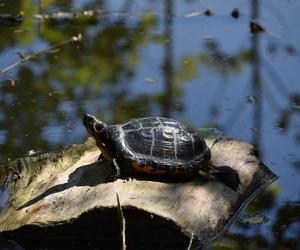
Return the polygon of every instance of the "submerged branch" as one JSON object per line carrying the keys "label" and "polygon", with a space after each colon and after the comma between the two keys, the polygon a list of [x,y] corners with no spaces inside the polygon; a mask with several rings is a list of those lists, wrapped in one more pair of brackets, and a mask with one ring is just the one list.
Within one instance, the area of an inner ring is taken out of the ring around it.
{"label": "submerged branch", "polygon": [[18,61],[1,70],[0,69],[0,74],[5,74],[10,70],[14,68],[23,63],[25,63],[34,59],[40,55],[46,53],[48,53],[68,43],[74,42],[78,42],[82,41],[82,35],[80,34],[76,35],[78,36],[74,36],[69,39],[66,40],[61,42],[54,45],[49,48],[39,51],[32,53],[34,54],[27,55],[23,55],[21,60]]}

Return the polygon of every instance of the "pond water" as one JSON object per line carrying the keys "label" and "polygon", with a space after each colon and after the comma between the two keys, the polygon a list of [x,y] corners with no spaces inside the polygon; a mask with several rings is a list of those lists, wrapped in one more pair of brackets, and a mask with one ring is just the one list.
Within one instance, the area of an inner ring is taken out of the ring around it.
{"label": "pond water", "polygon": [[[11,1],[1,0],[0,5],[0,14],[23,15],[23,23],[0,24],[0,70],[5,72],[0,74],[0,163],[34,152],[46,152],[59,149],[68,144],[84,142],[87,135],[81,121],[83,113],[89,112],[109,123],[117,123],[135,117],[159,115],[174,118],[196,127],[216,128],[227,136],[243,140],[253,144],[258,148],[262,161],[280,177],[270,188],[247,206],[245,212],[267,218],[263,224],[248,224],[236,222],[225,235],[214,242],[206,249],[300,249],[300,46],[300,14],[300,2],[295,0],[262,1],[252,0],[207,1],[201,0],[171,1],[91,1]],[[60,11],[81,13],[85,10],[98,10],[97,17],[82,15],[78,18],[43,20],[36,14],[56,14]],[[10,68],[6,67],[40,51],[44,51],[32,59]],[[250,24],[254,19],[263,27],[262,32],[251,32]],[[78,41],[69,41],[72,37],[83,38]],[[237,16],[233,17],[231,12],[236,8]]]}

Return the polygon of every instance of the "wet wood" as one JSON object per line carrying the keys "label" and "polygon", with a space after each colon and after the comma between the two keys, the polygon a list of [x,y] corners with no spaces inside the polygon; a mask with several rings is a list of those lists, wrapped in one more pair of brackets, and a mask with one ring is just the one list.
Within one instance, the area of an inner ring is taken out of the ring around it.
{"label": "wet wood", "polygon": [[[72,146],[62,151],[37,156],[18,159],[1,168],[0,184],[9,194],[0,214],[0,230],[5,236],[22,239],[23,244],[36,242],[39,247],[45,247],[46,242],[53,245],[53,239],[87,239],[91,242],[102,242],[113,248],[111,244],[120,244],[120,230],[116,192],[118,194],[126,222],[126,244],[130,250],[133,246],[146,249],[145,241],[150,248],[157,247],[156,243],[173,248],[188,248],[191,237],[196,245],[206,244],[222,233],[233,221],[242,207],[260,191],[264,189],[277,178],[256,156],[255,150],[251,145],[244,142],[231,139],[225,139],[217,141],[213,139],[206,140],[212,151],[212,162],[216,165],[227,165],[239,171],[241,182],[240,192],[236,192],[214,179],[207,180],[199,177],[183,182],[139,178],[127,179],[119,179],[113,182],[107,182],[110,172],[110,164],[97,162],[99,151],[96,147],[93,140],[89,139],[85,144]],[[43,241],[31,241],[40,237]]]}

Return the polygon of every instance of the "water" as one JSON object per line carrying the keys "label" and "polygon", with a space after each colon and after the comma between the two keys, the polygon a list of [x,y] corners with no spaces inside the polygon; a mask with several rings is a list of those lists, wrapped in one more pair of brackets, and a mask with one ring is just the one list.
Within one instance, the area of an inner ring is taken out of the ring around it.
{"label": "water", "polygon": [[[207,248],[214,249],[300,249],[300,103],[300,62],[299,58],[300,46],[299,14],[300,1],[245,1],[199,1],[43,1],[39,8],[39,1],[22,1],[0,1],[0,13],[17,14],[23,12],[24,20],[20,25],[0,26],[0,70],[21,59],[17,52],[22,52],[25,56],[48,48],[81,33],[83,38],[82,42],[66,44],[54,49],[49,53],[43,53],[35,59],[13,68],[0,76],[0,162],[26,155],[30,151],[48,152],[72,143],[82,143],[87,136],[81,122],[82,113],[89,112],[109,123],[117,123],[133,117],[160,115],[174,118],[197,127],[217,128],[227,136],[247,141],[257,146],[261,158],[280,178],[268,191],[254,200],[244,212],[266,216],[269,220],[261,225],[246,225],[236,222],[224,236]],[[96,22],[80,21],[42,22],[32,16],[36,14],[54,13],[58,11],[80,11],[89,9],[102,9],[106,14]],[[251,34],[249,24],[254,18],[265,28],[266,32]],[[235,20],[230,14],[237,7],[241,16]],[[208,9],[213,12],[213,16],[197,15]]]}

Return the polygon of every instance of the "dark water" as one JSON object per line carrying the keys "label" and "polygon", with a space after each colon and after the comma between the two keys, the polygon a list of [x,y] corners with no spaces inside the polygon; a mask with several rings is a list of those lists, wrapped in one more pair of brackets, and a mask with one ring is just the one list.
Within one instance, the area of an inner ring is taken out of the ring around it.
{"label": "dark water", "polygon": [[[248,206],[245,212],[266,216],[269,220],[261,225],[247,225],[236,222],[224,236],[212,244],[208,249],[300,249],[300,56],[300,2],[295,0],[203,1],[198,0],[180,1],[78,1],[24,1],[2,1],[0,3],[0,13],[16,15],[22,11],[24,20],[21,24],[0,25],[0,69],[3,70],[11,64],[21,60],[20,51],[25,56],[49,48],[81,33],[83,40],[77,43],[70,42],[42,54],[30,61],[23,63],[0,75],[0,163],[23,155],[31,150],[44,152],[62,148],[65,144],[82,143],[87,136],[80,120],[84,112],[89,112],[110,123],[117,123],[133,117],[159,115],[175,118],[198,127],[212,127],[222,131],[227,136],[247,141],[257,146],[262,160],[281,178]],[[60,20],[42,22],[32,16],[36,14],[55,13],[59,11],[77,12],[99,9],[103,11],[99,18],[80,18],[72,21]],[[251,34],[249,24],[252,19],[258,20],[266,32]],[[238,8],[240,15],[236,20],[230,15],[234,8]],[[208,9],[212,10],[213,16],[199,15]]]}

